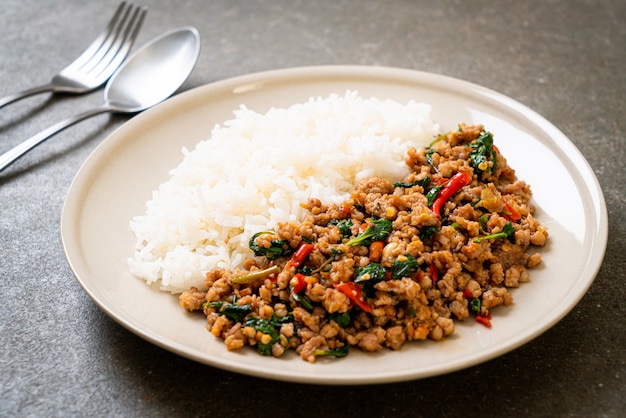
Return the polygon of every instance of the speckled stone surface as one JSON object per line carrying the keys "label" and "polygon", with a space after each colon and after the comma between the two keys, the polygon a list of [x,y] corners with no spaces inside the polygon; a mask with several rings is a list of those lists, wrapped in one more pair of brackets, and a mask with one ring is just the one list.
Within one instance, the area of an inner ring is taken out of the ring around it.
{"label": "speckled stone surface", "polygon": [[[278,68],[324,64],[384,65],[427,71],[464,79],[506,94],[542,114],[566,134],[586,156],[603,189],[609,214],[609,238],[605,259],[589,292],[563,320],[532,342],[489,362],[450,374],[410,382],[357,387],[335,387],[285,383],[244,376],[201,365],[154,346],[118,325],[96,306],[73,277],[64,256],[58,224],[66,192],[79,167],[93,149],[128,117],[105,115],[93,118],[61,133],[0,174],[0,416],[146,416],[360,416],[401,417],[407,416],[614,417],[626,415],[626,255],[626,213],[624,193],[626,186],[626,25],[626,2],[619,0],[481,1],[337,0],[333,1],[227,0],[142,0],[149,11],[138,45],[168,29],[189,24],[198,28],[204,42],[199,62],[185,89],[237,75]],[[66,0],[4,0],[0,17],[0,97],[44,82],[78,54],[103,27],[118,2]],[[39,95],[0,109],[0,153],[65,117],[100,104],[102,90],[80,97]]]}

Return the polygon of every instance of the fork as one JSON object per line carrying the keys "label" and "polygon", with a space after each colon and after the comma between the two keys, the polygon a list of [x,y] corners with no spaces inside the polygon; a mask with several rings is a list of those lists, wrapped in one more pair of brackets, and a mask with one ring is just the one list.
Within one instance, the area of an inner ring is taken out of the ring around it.
{"label": "fork", "polygon": [[50,83],[23,91],[19,93],[0,98],[0,108],[8,104],[29,96],[49,91],[55,93],[59,92],[75,94],[88,92],[96,89],[106,82],[127,56],[138,34],[148,9],[121,2],[107,27],[79,57],[53,77]]}

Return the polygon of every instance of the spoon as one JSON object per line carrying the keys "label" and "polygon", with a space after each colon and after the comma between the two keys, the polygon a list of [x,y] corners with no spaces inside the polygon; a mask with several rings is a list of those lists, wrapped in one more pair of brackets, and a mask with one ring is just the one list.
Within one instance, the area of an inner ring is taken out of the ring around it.
{"label": "spoon", "polygon": [[196,64],[200,49],[200,39],[198,31],[192,27],[182,27],[168,32],[154,39],[131,56],[116,72],[107,83],[104,93],[104,104],[100,107],[80,114],[57,123],[6,152],[0,156],[0,171],[33,148],[60,131],[80,121],[105,112],[124,113],[138,113],[155,105],[172,95],[188,77]]}

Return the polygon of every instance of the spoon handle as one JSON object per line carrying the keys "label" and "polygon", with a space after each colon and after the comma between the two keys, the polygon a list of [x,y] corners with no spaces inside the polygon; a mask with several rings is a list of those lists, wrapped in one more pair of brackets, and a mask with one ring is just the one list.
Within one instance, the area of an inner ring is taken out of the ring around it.
{"label": "spoon handle", "polygon": [[112,111],[111,107],[104,106],[77,115],[61,121],[53,125],[28,139],[1,155],[0,156],[0,172],[27,152],[33,148],[64,129],[76,123],[88,118],[105,112]]}
{"label": "spoon handle", "polygon": [[44,85],[28,89],[21,92],[0,98],[0,108],[6,105],[16,101],[27,97],[33,95],[54,90],[53,84],[46,84]]}

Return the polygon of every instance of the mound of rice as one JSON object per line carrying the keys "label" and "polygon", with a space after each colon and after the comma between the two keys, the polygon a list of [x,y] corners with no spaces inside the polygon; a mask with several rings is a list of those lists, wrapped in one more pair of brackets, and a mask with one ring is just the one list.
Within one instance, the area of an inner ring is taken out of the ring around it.
{"label": "mound of rice", "polygon": [[342,203],[360,178],[380,175],[392,181],[401,180],[408,172],[404,159],[408,146],[420,147],[429,143],[438,132],[438,127],[430,118],[430,105],[412,102],[403,105],[390,100],[364,99],[355,92],[347,92],[344,96],[332,95],[326,98],[311,98],[308,102],[284,108],[274,108],[262,115],[244,107],[234,112],[236,117],[213,129],[210,138],[199,143],[193,151],[183,150],[184,158],[181,164],[171,172],[170,180],[160,185],[148,202],[145,215],[135,217],[129,224],[137,240],[134,257],[129,260],[131,272],[151,284],[157,282],[162,290],[178,293],[193,286],[203,289],[204,272],[212,269],[240,267],[245,259],[254,256],[248,247],[249,238],[256,232],[275,229],[279,223],[303,219],[303,211],[299,204],[314,196],[326,203]]}

